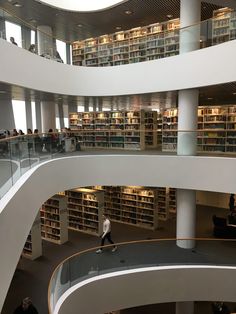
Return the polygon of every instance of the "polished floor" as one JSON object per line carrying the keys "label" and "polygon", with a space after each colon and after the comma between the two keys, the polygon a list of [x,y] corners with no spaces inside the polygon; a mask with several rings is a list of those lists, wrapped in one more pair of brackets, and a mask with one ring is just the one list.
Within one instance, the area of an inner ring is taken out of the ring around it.
{"label": "polished floor", "polygon": [[[13,313],[14,308],[18,305],[23,297],[27,296],[31,297],[40,314],[48,314],[47,303],[47,289],[49,280],[52,273],[57,264],[67,257],[82,250],[98,246],[100,242],[99,238],[81,233],[69,231],[69,241],[62,245],[58,245],[43,241],[43,256],[33,262],[22,257],[19,263],[11,284],[3,309],[2,314],[9,314]],[[175,217],[166,222],[160,222],[158,229],[155,231],[151,231],[131,226],[116,223],[112,223],[112,228],[113,240],[116,242],[124,242],[134,240],[138,240],[158,238],[168,238],[175,237]],[[212,214],[223,216],[227,216],[227,210],[220,209],[206,208],[199,206],[197,212],[197,237],[212,237]],[[161,304],[159,305],[151,305],[147,307],[142,307],[133,309],[129,309],[121,311],[122,314],[150,314],[154,313],[167,314],[175,314],[174,304]],[[195,314],[206,314],[211,313],[211,302],[196,302]],[[234,304],[229,304],[231,310],[234,310]],[[97,255],[94,253],[95,259],[97,259]]]}

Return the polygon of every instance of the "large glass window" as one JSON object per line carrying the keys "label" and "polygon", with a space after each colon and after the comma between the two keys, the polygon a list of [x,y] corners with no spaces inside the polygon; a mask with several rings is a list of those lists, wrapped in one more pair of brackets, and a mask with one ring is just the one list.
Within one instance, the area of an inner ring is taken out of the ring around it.
{"label": "large glass window", "polygon": [[25,102],[23,101],[16,100],[12,100],[12,105],[13,109],[14,119],[16,129],[20,129],[24,132],[26,133],[27,129],[26,116],[26,111]]}
{"label": "large glass window", "polygon": [[22,47],[22,39],[21,30],[21,26],[18,25],[7,21],[5,21],[6,35],[6,37],[7,41],[11,42],[10,38],[12,37],[13,38],[15,43],[20,47]]}
{"label": "large glass window", "polygon": [[58,40],[56,40],[56,47],[57,51],[59,54],[64,63],[66,63],[66,43],[62,41]]}

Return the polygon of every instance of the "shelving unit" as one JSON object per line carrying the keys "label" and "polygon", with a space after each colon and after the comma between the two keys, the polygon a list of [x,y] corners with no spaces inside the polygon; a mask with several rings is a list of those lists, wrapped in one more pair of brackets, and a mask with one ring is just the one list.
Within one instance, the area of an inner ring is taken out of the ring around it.
{"label": "shelving unit", "polygon": [[165,151],[176,151],[177,147],[177,138],[178,118],[178,110],[177,108],[173,108],[171,109],[165,110],[163,113],[163,120],[162,139],[162,150]]}
{"label": "shelving unit", "polygon": [[[225,105],[223,106],[198,106],[198,129],[199,131],[197,136],[198,142],[198,152],[226,153],[236,153],[236,106],[230,105]],[[163,114],[162,146],[162,151],[175,151],[177,146],[178,113],[178,109],[176,108],[165,110]]]}
{"label": "shelving unit", "polygon": [[161,112],[157,112],[157,147],[161,147],[162,143],[162,136],[163,120],[163,113]]}
{"label": "shelving unit", "polygon": [[108,34],[95,38],[90,38],[83,41],[77,41],[72,44],[72,50],[73,64],[81,66],[81,65],[88,66],[113,66],[146,61],[162,58],[175,55],[179,53],[179,19],[176,19],[168,21],[149,25],[141,27],[137,27],[126,31],[120,31],[113,34]]}
{"label": "shelving unit", "polygon": [[176,200],[176,189],[174,188],[168,188],[168,200],[169,198],[168,202],[169,212],[171,214],[176,214],[176,207],[177,209]]}
{"label": "shelving unit", "polygon": [[36,218],[33,224],[30,232],[28,236],[25,244],[23,249],[22,256],[23,256],[32,260],[34,260],[41,256],[42,256],[42,247],[41,230],[40,213],[38,213]]}
{"label": "shelving unit", "polygon": [[67,199],[68,217],[69,229],[83,232],[91,234],[98,236],[102,233],[102,216],[104,205],[104,195],[103,191],[99,191],[94,189],[84,188],[77,188],[79,189],[74,189],[66,191]]}
{"label": "shelving unit", "polygon": [[162,220],[165,221],[169,219],[169,188],[163,187],[158,187],[157,190],[158,194],[157,195],[157,202],[158,216],[158,220]]}
{"label": "shelving unit", "polygon": [[148,148],[155,148],[157,145],[157,112],[155,111],[145,111],[144,115],[145,115],[144,119],[145,131],[145,147]]}
{"label": "shelving unit", "polygon": [[236,16],[232,9],[228,8],[223,8],[213,11],[212,32],[212,44],[214,45],[222,43],[236,38]]}
{"label": "shelving unit", "polygon": [[225,151],[228,152],[236,152],[236,106],[229,106],[228,109],[228,113],[226,123],[226,127],[227,131],[226,136]]}
{"label": "shelving unit", "polygon": [[[145,144],[145,133],[144,135],[145,128],[144,121],[145,114],[150,115],[142,110],[140,111],[121,111],[109,112],[111,111],[97,112],[73,113],[69,114],[70,120],[70,125],[75,130],[78,125],[77,131],[81,129],[82,133],[77,135],[83,147],[108,148],[115,148],[136,149],[141,150],[145,148],[145,145],[150,145],[150,139]],[[156,119],[153,119],[153,125],[152,127],[149,118],[149,128],[156,128]],[[155,142],[155,133],[152,138]]]}
{"label": "shelving unit", "polygon": [[44,203],[40,211],[41,215],[41,234],[43,239],[57,244],[62,244],[68,241],[68,231],[67,216],[66,197],[63,193],[55,195]]}

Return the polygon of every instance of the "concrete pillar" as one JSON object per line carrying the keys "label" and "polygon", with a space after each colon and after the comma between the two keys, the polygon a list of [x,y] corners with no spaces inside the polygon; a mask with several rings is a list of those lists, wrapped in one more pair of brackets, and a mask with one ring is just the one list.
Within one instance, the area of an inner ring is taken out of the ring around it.
{"label": "concrete pillar", "polygon": [[50,102],[42,101],[41,104],[41,112],[42,128],[42,132],[48,132],[48,131],[50,128],[54,130],[55,130],[56,126],[55,108],[55,104],[54,102]]}
{"label": "concrete pillar", "polygon": [[70,54],[71,50],[71,45],[67,43],[66,46],[66,62],[67,64],[71,64],[71,52]]}
{"label": "concrete pillar", "polygon": [[199,91],[196,89],[191,89],[187,90],[179,90],[178,119],[178,127],[179,133],[178,131],[177,148],[177,155],[196,155],[197,149],[197,119],[198,101]]}
{"label": "concrete pillar", "polygon": [[65,127],[64,121],[64,117],[63,104],[61,101],[59,104],[58,102],[58,112],[59,116],[60,126],[61,129]]}
{"label": "concrete pillar", "polygon": [[42,131],[42,126],[41,111],[41,102],[39,100],[35,100],[35,104],[36,120],[36,127],[38,130],[40,134]]}
{"label": "concrete pillar", "polygon": [[[190,89],[192,90],[183,90],[179,91],[178,104],[178,126],[177,155],[196,155],[197,147],[197,137],[196,139],[197,122],[198,90]],[[201,1],[197,0],[181,0],[180,3],[180,54],[189,52],[198,49],[200,45],[200,26],[196,23],[199,23],[201,19]],[[177,208],[176,231],[176,238],[194,238],[196,229],[196,191],[191,190],[177,189]],[[176,302],[176,314],[194,314],[194,302]],[[177,245],[183,248],[190,249],[195,246],[195,241],[191,241],[177,240]],[[187,132],[181,132],[181,130],[185,131]]]}
{"label": "concrete pillar", "polygon": [[28,50],[31,44],[31,29],[23,25],[21,26],[22,42],[22,48],[24,48],[24,49]]}
{"label": "concrete pillar", "polygon": [[28,128],[32,129],[33,128],[32,123],[32,114],[31,101],[26,100],[25,102],[26,114],[26,120],[27,130]]}
{"label": "concrete pillar", "polygon": [[180,32],[180,54],[191,51],[199,49],[200,45],[200,26],[199,22],[201,21],[201,1],[197,0],[181,0],[180,5],[180,25],[181,29]]}
{"label": "concrete pillar", "polygon": [[11,98],[1,95],[0,104],[0,129],[2,129],[11,130],[15,128],[15,124],[13,111]]}
{"label": "concrete pillar", "polygon": [[50,55],[51,57],[55,56],[55,46],[54,41],[52,35],[52,31],[51,27],[43,25],[37,27],[37,36],[38,54],[41,55],[45,55],[43,54]]}
{"label": "concrete pillar", "polygon": [[[176,230],[176,238],[180,239],[187,238],[194,238],[196,229],[196,191],[192,190],[177,189],[177,207]],[[177,240],[177,245],[182,248],[191,249],[195,246],[195,240]]]}

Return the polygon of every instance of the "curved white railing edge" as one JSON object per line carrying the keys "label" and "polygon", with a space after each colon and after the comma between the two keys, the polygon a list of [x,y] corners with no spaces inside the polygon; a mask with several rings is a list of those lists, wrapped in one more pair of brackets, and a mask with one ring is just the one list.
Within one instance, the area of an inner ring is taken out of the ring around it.
{"label": "curved white railing edge", "polygon": [[[186,265],[171,265],[150,267],[122,270],[96,276],[85,280],[76,284],[68,289],[59,299],[52,314],[75,314],[79,312],[89,314],[97,313],[99,314],[111,311],[157,303],[194,301],[196,300],[207,301],[220,300],[228,302],[234,302],[236,294],[233,290],[234,284],[233,280],[227,280],[235,273],[236,267],[234,266],[200,265]],[[89,295],[93,300],[93,302],[88,302]],[[220,285],[221,280],[225,281]]]}

